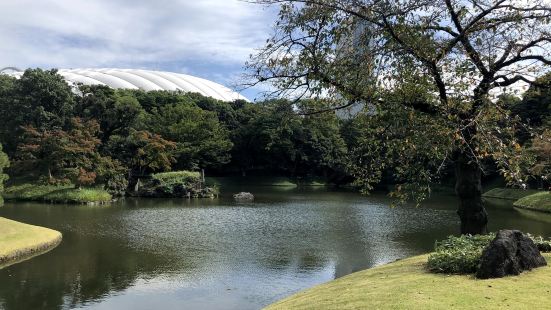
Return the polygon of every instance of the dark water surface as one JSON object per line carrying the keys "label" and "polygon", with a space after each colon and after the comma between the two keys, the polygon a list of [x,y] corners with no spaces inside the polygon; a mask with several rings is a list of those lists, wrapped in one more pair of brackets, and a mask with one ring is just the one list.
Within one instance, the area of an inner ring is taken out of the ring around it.
{"label": "dark water surface", "polygon": [[[387,197],[377,195],[366,197],[353,193],[297,189],[259,188],[252,191],[258,196],[254,204],[242,205],[224,197],[213,200],[175,200],[127,199],[112,206],[78,206],[25,203],[8,203],[0,209],[0,216],[58,230],[63,233],[63,243],[51,252],[22,263],[0,270],[0,309],[19,309],[257,309],[298,291],[353,272],[431,250],[435,240],[456,232],[458,227],[454,197],[444,196],[433,199],[421,208],[405,207],[390,208]],[[501,228],[518,228],[538,235],[551,236],[551,220],[539,214],[517,211],[507,207],[498,206],[489,208],[492,231]]]}

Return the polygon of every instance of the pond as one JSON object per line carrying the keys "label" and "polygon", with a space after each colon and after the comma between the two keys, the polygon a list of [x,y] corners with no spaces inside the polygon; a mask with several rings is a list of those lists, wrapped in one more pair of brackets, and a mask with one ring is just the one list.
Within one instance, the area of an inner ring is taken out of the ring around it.
{"label": "pond", "polygon": [[[360,270],[432,250],[435,240],[457,232],[459,223],[454,210],[456,203],[454,197],[441,195],[432,199],[420,208],[409,206],[390,208],[388,199],[382,195],[363,196],[348,192],[334,192],[324,189],[250,188],[258,196],[254,204],[236,204],[229,194],[213,200],[191,200],[127,199],[110,206],[78,206],[25,203],[8,203],[0,209],[0,216],[61,231],[64,239],[60,246],[48,253],[19,264],[0,270],[0,309],[257,309],[298,291]],[[491,229],[516,228],[545,236],[551,236],[551,226],[547,218],[501,206],[489,207]]]}

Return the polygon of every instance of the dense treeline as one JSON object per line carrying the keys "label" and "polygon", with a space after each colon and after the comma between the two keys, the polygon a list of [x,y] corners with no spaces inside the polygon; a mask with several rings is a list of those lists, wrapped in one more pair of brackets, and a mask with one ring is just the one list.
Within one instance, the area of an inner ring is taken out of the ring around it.
{"label": "dense treeline", "polygon": [[209,174],[229,175],[265,174],[298,177],[321,176],[338,180],[346,177],[344,160],[347,153],[346,137],[340,134],[344,124],[333,113],[302,115],[301,110],[321,103],[305,102],[295,105],[282,101],[268,101],[253,104],[245,101],[224,102],[192,93],[157,91],[116,90],[103,86],[69,86],[55,70],[32,69],[26,71],[20,80],[0,74],[0,140],[12,163],[10,174],[13,181],[38,182],[56,184],[74,183],[77,187],[104,183],[113,192],[121,193],[139,177],[161,171],[205,169]]}
{"label": "dense treeline", "polygon": [[[29,70],[19,79],[0,74],[0,141],[11,162],[9,174],[13,182],[39,182],[45,184],[73,184],[77,186],[103,185],[112,193],[122,194],[141,177],[157,172],[205,169],[209,175],[265,175],[298,178],[320,177],[332,183],[347,183],[359,177],[359,185],[373,180],[361,179],[365,167],[378,172],[379,182],[398,183],[412,172],[398,169],[405,161],[416,163],[431,163],[431,156],[439,156],[437,149],[420,152],[417,148],[427,145],[427,139],[443,140],[451,138],[429,119],[411,116],[411,112],[404,110],[402,119],[385,114],[362,113],[356,118],[340,118],[334,113],[307,113],[325,108],[324,102],[304,100],[298,103],[280,100],[252,103],[244,101],[224,102],[191,93],[158,91],[116,90],[103,86],[69,86],[56,71],[33,70]],[[547,186],[550,175],[550,130],[551,114],[549,86],[531,87],[522,99],[510,96],[501,98],[507,100],[511,115],[531,127],[519,128],[518,133],[525,148],[534,160],[531,169],[534,174],[541,176],[533,186]],[[410,157],[394,155],[383,150],[391,147],[412,148]],[[2,168],[8,165],[7,158],[1,157]],[[381,160],[381,153],[389,154],[389,158]],[[400,135],[414,137],[404,141]],[[418,157],[419,153],[426,154],[427,158]]]}

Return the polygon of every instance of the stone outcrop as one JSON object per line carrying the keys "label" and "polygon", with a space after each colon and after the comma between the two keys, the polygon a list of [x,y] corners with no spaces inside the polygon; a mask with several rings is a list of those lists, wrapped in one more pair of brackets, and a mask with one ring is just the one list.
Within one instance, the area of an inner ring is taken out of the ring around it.
{"label": "stone outcrop", "polygon": [[520,231],[516,230],[502,230],[497,233],[495,238],[491,242],[484,250],[481,259],[476,275],[476,277],[481,279],[498,278],[510,275],[518,275],[523,271],[547,265],[545,258],[541,254],[534,242],[527,236]]}
{"label": "stone outcrop", "polygon": [[254,200],[254,196],[252,193],[246,192],[241,192],[237,194],[232,195],[234,196],[233,197],[236,201],[241,202],[251,202]]}

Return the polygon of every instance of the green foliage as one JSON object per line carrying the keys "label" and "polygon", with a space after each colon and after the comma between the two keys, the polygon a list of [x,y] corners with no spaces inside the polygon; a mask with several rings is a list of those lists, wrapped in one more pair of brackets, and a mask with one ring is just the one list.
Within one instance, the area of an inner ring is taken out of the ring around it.
{"label": "green foliage", "polygon": [[490,198],[495,198],[502,199],[511,200],[515,201],[521,198],[538,192],[537,190],[529,190],[509,188],[495,188],[488,191],[483,194],[483,197]]}
{"label": "green foliage", "polygon": [[5,96],[0,101],[0,138],[5,144],[6,150],[9,155],[13,155],[20,140],[22,131],[20,126],[31,126],[39,130],[51,130],[64,126],[71,116],[73,110],[75,97],[70,87],[64,80],[62,76],[58,74],[56,70],[27,69],[20,79],[5,83],[0,91]]}
{"label": "green foliage", "polygon": [[22,142],[18,146],[18,159],[21,161],[29,162],[37,168],[39,172],[39,176],[47,178],[49,183],[55,183],[69,179],[78,186],[94,184],[96,176],[95,168],[101,160],[101,156],[98,152],[100,141],[96,136],[99,129],[98,123],[94,120],[84,122],[79,118],[72,118],[69,131],[58,129],[49,130],[45,129],[40,130],[32,126],[28,126],[24,127],[24,133]]}
{"label": "green foliage", "polygon": [[521,101],[511,105],[510,109],[513,115],[519,118],[528,128],[524,127],[519,129],[519,137],[522,143],[529,141],[531,134],[529,128],[538,128],[545,124],[546,120],[551,117],[551,73],[547,73],[537,79],[538,85],[532,85],[524,95]]}
{"label": "green foliage", "polygon": [[476,272],[483,250],[495,236],[488,233],[488,235],[476,235],[478,236],[463,235],[459,237],[451,236],[444,240],[436,243],[435,252],[430,254],[428,260],[428,268],[434,272],[438,272],[456,274],[464,274]]}
{"label": "green foliage", "polygon": [[174,171],[171,172],[152,174],[150,179],[145,181],[143,185],[140,188],[139,195],[149,197],[192,197],[211,198],[218,195],[218,187],[205,187],[201,179],[201,176],[199,172],[184,171]]}
{"label": "green foliage", "polygon": [[334,113],[330,113],[310,115],[299,115],[309,109],[314,108],[317,103],[306,101],[301,102],[295,105],[289,101],[279,100],[253,104],[240,103],[236,112],[240,125],[232,133],[232,140],[234,144],[232,154],[235,159],[234,163],[243,172],[254,168],[263,167],[270,170],[279,171],[291,176],[326,175],[342,172],[347,151],[346,144],[340,133],[340,122]]}
{"label": "green foliage", "polygon": [[157,173],[151,175],[152,179],[157,181],[163,186],[172,186],[176,184],[190,184],[194,185],[200,182],[201,175],[199,172],[185,171],[175,171],[171,172]]}
{"label": "green foliage", "polygon": [[107,192],[101,189],[93,188],[87,188],[77,189],[71,184],[62,186],[27,184],[20,184],[22,185],[10,186],[5,189],[4,197],[10,200],[33,201],[51,202],[60,203],[81,203],[104,202],[112,201],[112,196]]}
{"label": "green foliage", "polygon": [[540,192],[530,195],[524,197],[514,202],[514,206],[520,208],[540,211],[547,212],[551,212],[551,192],[547,191],[540,191]]}
{"label": "green foliage", "polygon": [[528,150],[534,157],[534,164],[530,169],[530,173],[537,179],[540,186],[542,187],[546,185],[551,189],[551,129],[547,128],[540,134],[535,136],[531,141],[530,146]]}
{"label": "green foliage", "polygon": [[534,242],[538,248],[541,252],[551,252],[551,238],[547,239],[545,239],[541,236],[534,236],[530,234],[527,234],[529,238],[531,238]]}
{"label": "green foliage", "polygon": [[0,145],[0,192],[3,191],[4,187],[4,183],[8,180],[9,176],[5,173],[5,169],[9,167],[10,166],[10,162],[8,157],[6,153],[4,153],[2,149],[2,145]]}
{"label": "green foliage", "polygon": [[125,137],[116,135],[111,136],[108,147],[109,151],[114,157],[127,165],[133,171],[141,175],[147,173],[170,170],[171,166],[175,161],[175,155],[176,143],[163,139],[160,135],[145,131],[139,131],[131,128],[129,135]]}
{"label": "green foliage", "polygon": [[177,143],[175,155],[177,159],[176,164],[178,168],[193,169],[217,166],[229,162],[229,152],[232,146],[227,129],[221,125],[215,112],[206,111],[194,105],[186,103],[168,105],[153,109],[151,113],[144,115],[141,122],[141,128],[150,132],[161,135],[163,138]]}
{"label": "green foliage", "polygon": [[100,126],[100,136],[102,141],[106,143],[111,135],[126,135],[135,124],[138,118],[144,111],[137,99],[131,95],[121,93],[109,87],[100,85],[88,86],[84,85],[79,88],[82,93],[77,102],[75,109],[76,114],[81,117],[87,119],[93,119],[98,121]]}
{"label": "green foliage", "polygon": [[[478,267],[484,248],[495,238],[495,234],[486,234],[473,236],[469,235],[463,235],[458,237],[454,236],[450,236],[446,239],[435,243],[435,251],[428,256],[428,267],[432,272],[454,274],[464,274],[475,273]],[[551,252],[551,240],[546,240],[541,237],[537,237],[527,234],[528,237],[532,239],[541,252]]]}
{"label": "green foliage", "polygon": [[344,162],[348,148],[342,136],[341,122],[334,113],[308,115],[307,111],[327,105],[322,101],[303,100],[297,103],[284,100],[252,103],[241,100],[224,102],[192,93],[114,89],[101,85],[70,87],[55,70],[28,69],[20,80],[0,75],[0,140],[4,142],[6,153],[14,160],[10,172],[15,183],[38,182],[59,185],[74,184],[79,187],[100,184],[113,195],[123,195],[129,183],[133,186],[138,179],[152,173],[174,169],[204,169],[213,174],[231,174],[252,171],[302,179],[316,177],[329,178],[346,175]]}
{"label": "green foliage", "polygon": [[510,97],[497,100],[495,93],[513,95],[516,83],[549,71],[551,40],[548,17],[537,12],[551,9],[545,0],[533,0],[528,4],[517,5],[513,0],[479,2],[475,1],[375,1],[255,0],[261,4],[272,4],[280,9],[272,36],[267,38],[265,46],[252,56],[246,66],[250,75],[249,85],[268,83],[272,96],[322,98],[333,109],[355,108],[362,111],[363,124],[357,146],[350,151],[349,169],[362,189],[369,191],[386,177],[399,185],[391,195],[402,202],[409,199],[420,201],[430,195],[430,184],[439,182],[451,169],[456,168],[457,194],[462,201],[459,212],[463,233],[480,233],[486,231],[487,218],[478,189],[486,163],[496,166],[509,185],[526,186],[530,158],[520,145],[516,134],[520,126],[517,119],[509,115]]}
{"label": "green foliage", "polygon": [[96,183],[104,185],[104,189],[108,192],[115,197],[120,196],[124,196],[126,192],[128,185],[128,181],[127,176],[128,172],[128,168],[124,166],[121,162],[108,156],[103,156],[98,159],[95,171],[97,175]]}

